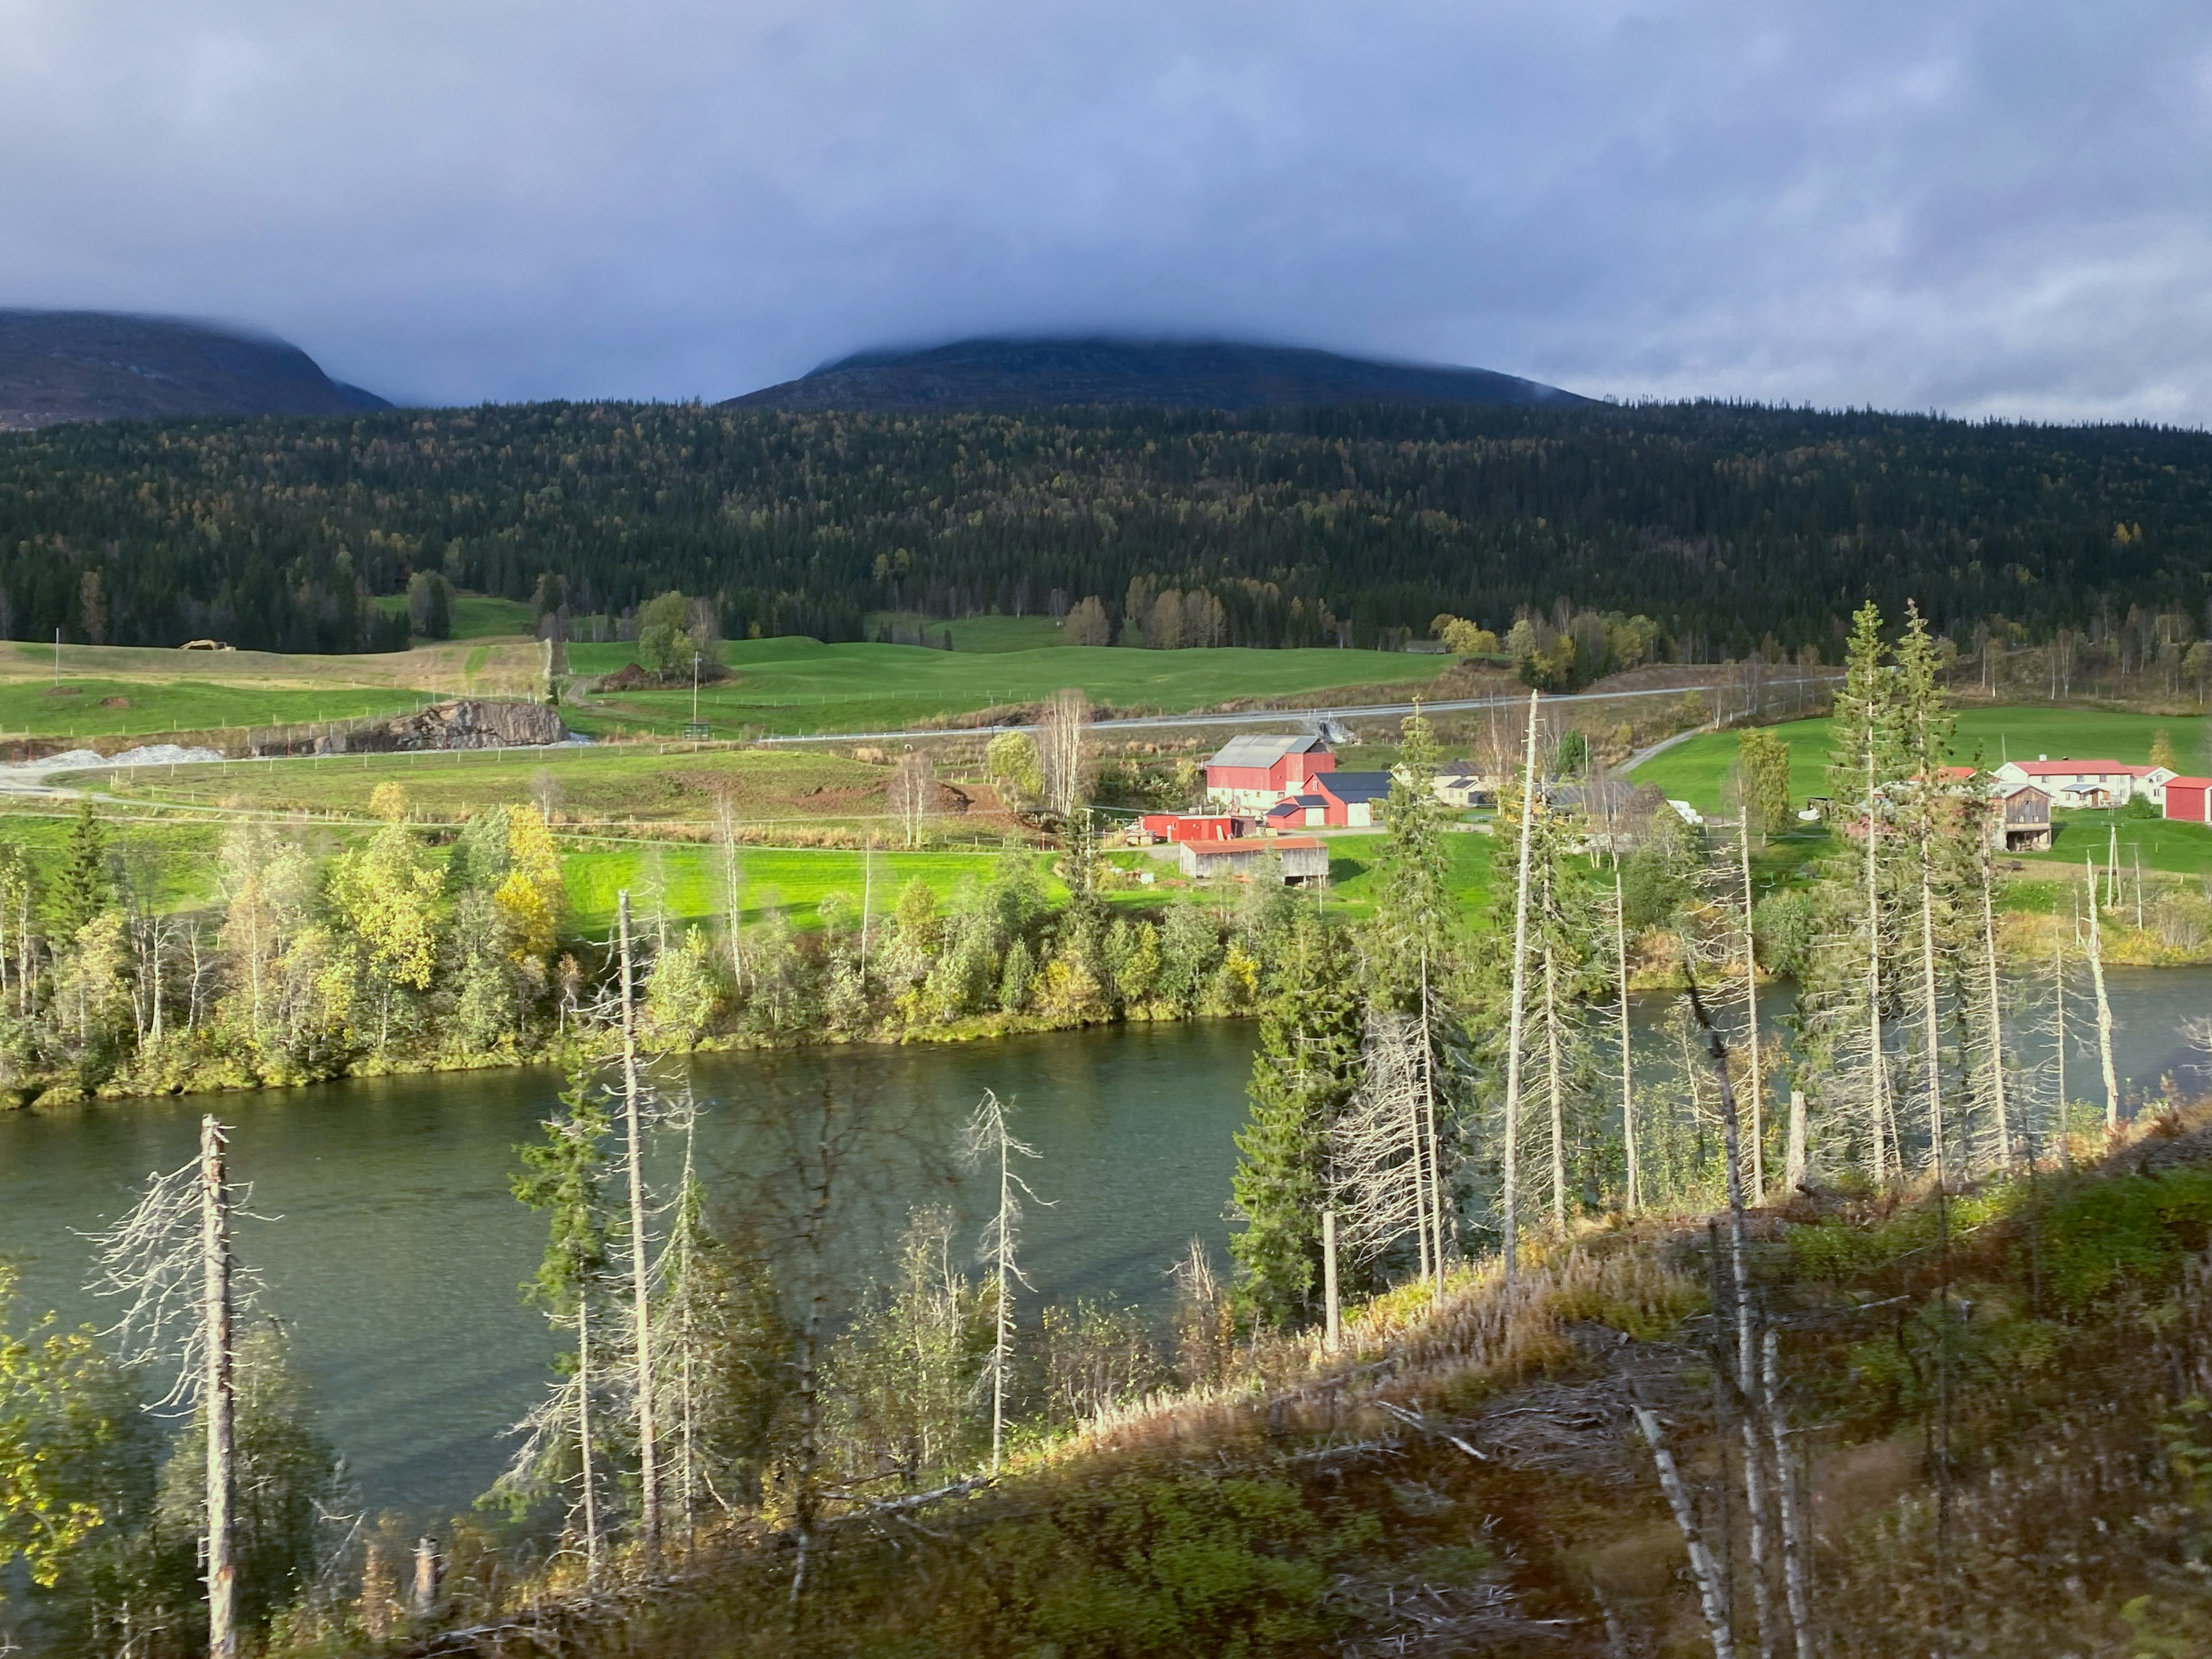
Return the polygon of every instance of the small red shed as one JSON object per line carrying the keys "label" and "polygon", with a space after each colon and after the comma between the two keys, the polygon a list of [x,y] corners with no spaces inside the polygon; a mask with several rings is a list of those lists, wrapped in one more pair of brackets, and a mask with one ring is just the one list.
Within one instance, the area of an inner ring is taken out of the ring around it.
{"label": "small red shed", "polygon": [[2175,777],[2167,781],[2164,787],[2164,816],[2168,819],[2212,824],[2212,777]]}
{"label": "small red shed", "polygon": [[1245,820],[1234,814],[1146,814],[1139,819],[1142,829],[1147,833],[1171,843],[1218,842],[1240,838],[1245,832]]}

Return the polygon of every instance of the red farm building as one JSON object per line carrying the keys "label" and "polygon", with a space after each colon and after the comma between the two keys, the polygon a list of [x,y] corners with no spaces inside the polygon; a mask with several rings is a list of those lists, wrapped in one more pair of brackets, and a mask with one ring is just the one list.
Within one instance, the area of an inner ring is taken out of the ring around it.
{"label": "red farm building", "polygon": [[2164,787],[2164,815],[2167,819],[2212,824],[2212,778],[2191,776],[2176,776],[2166,781]]}
{"label": "red farm building", "polygon": [[1263,811],[1285,796],[1303,793],[1312,779],[1334,769],[1335,759],[1327,743],[1318,736],[1243,736],[1231,740],[1206,763],[1206,796],[1213,805],[1254,812]]}

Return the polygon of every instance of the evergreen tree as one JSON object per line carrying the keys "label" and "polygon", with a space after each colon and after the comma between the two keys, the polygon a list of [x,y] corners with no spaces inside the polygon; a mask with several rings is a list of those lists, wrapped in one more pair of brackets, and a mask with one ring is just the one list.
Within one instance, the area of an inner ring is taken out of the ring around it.
{"label": "evergreen tree", "polygon": [[1308,916],[1296,923],[1273,976],[1273,994],[1261,1009],[1258,1048],[1249,1085],[1250,1118],[1235,1139],[1240,1159],[1232,1183],[1232,1203],[1241,1223],[1229,1246],[1238,1271],[1238,1297],[1249,1316],[1257,1323],[1279,1326],[1312,1319],[1321,1310],[1320,1209],[1328,1200],[1327,1146],[1329,1127],[1360,1079],[1362,1015],[1354,955],[1346,933]]}
{"label": "evergreen tree", "polygon": [[1901,758],[1894,680],[1887,664],[1880,608],[1870,599],[1854,614],[1846,650],[1844,683],[1834,699],[1831,720],[1830,793],[1838,803],[1865,803],[1870,749],[1877,780],[1896,776]]}
{"label": "evergreen tree", "polygon": [[516,1198],[547,1216],[549,1241],[537,1272],[524,1287],[526,1297],[543,1309],[551,1324],[574,1332],[573,1340],[555,1360],[556,1379],[548,1397],[526,1419],[526,1438],[490,1494],[520,1517],[539,1498],[575,1486],[577,1498],[568,1516],[581,1528],[587,1568],[595,1577],[606,1529],[602,1493],[606,1477],[605,1442],[610,1414],[599,1401],[613,1361],[606,1351],[615,1331],[616,1315],[605,1306],[606,1279],[625,1230],[604,1189],[610,1173],[610,1117],[589,1067],[579,1063],[569,1071],[561,1115],[545,1122],[544,1140],[516,1148],[524,1167],[509,1183]]}
{"label": "evergreen tree", "polygon": [[1411,1007],[1422,996],[1424,984],[1439,988],[1455,960],[1458,915],[1450,887],[1448,812],[1433,789],[1438,753],[1429,723],[1417,713],[1402,721],[1401,753],[1388,801],[1386,833],[1376,859],[1376,896],[1367,939],[1370,970],[1379,994],[1402,1007]]}
{"label": "evergreen tree", "polygon": [[89,799],[82,799],[68,841],[63,867],[54,890],[55,931],[58,939],[66,942],[113,902],[114,881],[109,860],[107,836]]}

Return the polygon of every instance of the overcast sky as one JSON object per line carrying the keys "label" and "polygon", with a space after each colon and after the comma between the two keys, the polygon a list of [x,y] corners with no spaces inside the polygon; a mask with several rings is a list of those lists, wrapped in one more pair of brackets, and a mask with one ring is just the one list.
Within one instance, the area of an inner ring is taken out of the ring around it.
{"label": "overcast sky", "polygon": [[1572,0],[0,0],[0,303],[169,311],[254,323],[300,343],[335,374],[404,401],[733,395],[862,347],[981,333],[1081,330],[1239,335],[1495,368],[1620,398],[1698,394],[2022,416],[2212,422],[2212,4],[2039,0],[1725,0],[1692,5]]}

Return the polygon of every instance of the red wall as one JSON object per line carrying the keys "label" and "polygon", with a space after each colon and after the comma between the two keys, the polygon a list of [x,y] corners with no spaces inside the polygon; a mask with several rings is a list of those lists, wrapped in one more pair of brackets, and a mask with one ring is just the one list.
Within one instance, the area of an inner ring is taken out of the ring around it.
{"label": "red wall", "polygon": [[2208,797],[2212,797],[2212,789],[2202,783],[2189,783],[2176,780],[2168,783],[2164,791],[2165,815],[2167,818],[2200,823],[2212,823],[2212,809],[2208,808]]}

